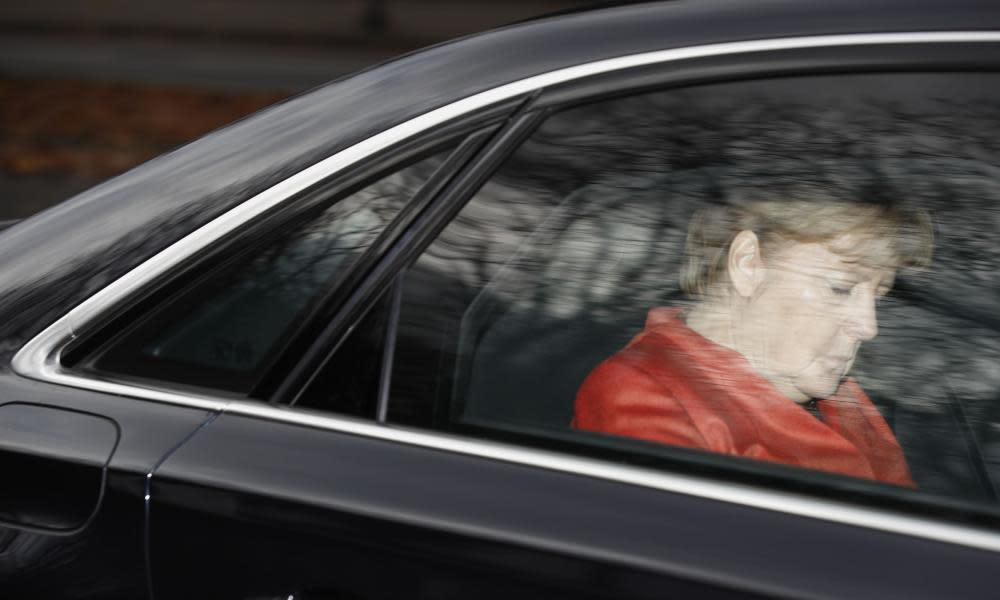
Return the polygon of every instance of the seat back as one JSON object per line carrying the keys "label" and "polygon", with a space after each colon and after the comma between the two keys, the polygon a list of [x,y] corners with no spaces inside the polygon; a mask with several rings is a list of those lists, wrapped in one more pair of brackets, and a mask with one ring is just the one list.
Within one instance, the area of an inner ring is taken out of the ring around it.
{"label": "seat back", "polygon": [[515,428],[567,428],[571,422],[576,391],[592,369],[626,345],[642,328],[648,309],[680,299],[676,281],[690,209],[683,202],[677,203],[666,190],[676,189],[676,183],[626,178],[587,186],[569,195],[529,236],[470,305],[462,319],[451,404],[452,421]]}

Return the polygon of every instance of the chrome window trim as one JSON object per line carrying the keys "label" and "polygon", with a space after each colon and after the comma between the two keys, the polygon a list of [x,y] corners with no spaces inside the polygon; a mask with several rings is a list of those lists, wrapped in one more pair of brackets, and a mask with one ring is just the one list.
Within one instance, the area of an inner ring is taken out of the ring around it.
{"label": "chrome window trim", "polygon": [[224,413],[333,431],[391,442],[456,453],[628,484],[669,492],[848,525],[956,544],[1000,553],[1000,534],[994,532],[881,509],[856,506],[848,503],[750,485],[672,473],[493,441],[462,437],[446,433],[420,430],[409,427],[373,422],[234,399],[227,407]]}
{"label": "chrome window trim", "polygon": [[753,507],[1000,552],[1000,534],[884,510],[862,509],[848,504],[739,484],[726,483],[536,450],[352,420],[333,416],[323,416],[239,400],[224,400],[210,396],[80,376],[60,368],[60,353],[76,336],[76,330],[181,261],[224,236],[243,223],[276,206],[301,191],[391,145],[474,110],[542,88],[590,76],[647,65],[691,59],[772,51],[827,47],[895,44],[1000,42],[1000,32],[978,31],[947,31],[825,35],[741,41],[668,49],[596,61],[533,76],[473,95],[415,117],[341,151],[276,184],[191,233],[94,294],[25,344],[13,358],[12,369],[21,376],[57,384],[123,396],[297,424],[593,477]]}

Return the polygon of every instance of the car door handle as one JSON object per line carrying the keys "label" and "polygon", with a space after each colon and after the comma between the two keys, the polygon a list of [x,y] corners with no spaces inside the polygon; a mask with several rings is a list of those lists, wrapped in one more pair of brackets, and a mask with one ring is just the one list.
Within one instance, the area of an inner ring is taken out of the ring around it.
{"label": "car door handle", "polygon": [[83,527],[96,512],[103,494],[106,468],[119,439],[119,428],[114,421],[97,415],[66,409],[26,403],[11,403],[0,406],[0,472],[4,476],[3,492],[0,496],[0,523],[16,527],[26,527],[56,532],[69,532]]}

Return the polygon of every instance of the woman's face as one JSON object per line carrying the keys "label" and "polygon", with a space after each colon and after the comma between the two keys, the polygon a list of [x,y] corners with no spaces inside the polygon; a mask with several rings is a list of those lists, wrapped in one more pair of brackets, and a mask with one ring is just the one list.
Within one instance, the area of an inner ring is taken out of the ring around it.
{"label": "woman's face", "polygon": [[876,303],[892,286],[895,271],[862,266],[829,249],[850,246],[849,233],[828,243],[790,243],[776,250],[762,261],[759,285],[741,310],[734,341],[755,368],[781,391],[798,402],[827,397],[835,391],[852,366],[861,343],[878,335]]}

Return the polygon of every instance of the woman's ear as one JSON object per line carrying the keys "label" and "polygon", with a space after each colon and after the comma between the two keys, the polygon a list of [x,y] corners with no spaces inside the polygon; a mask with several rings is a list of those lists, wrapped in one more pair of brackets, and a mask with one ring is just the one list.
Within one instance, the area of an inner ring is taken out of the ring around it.
{"label": "woman's ear", "polygon": [[727,263],[727,274],[731,284],[736,293],[742,297],[749,298],[756,292],[763,280],[764,270],[758,237],[753,231],[743,230],[735,236],[730,245]]}

